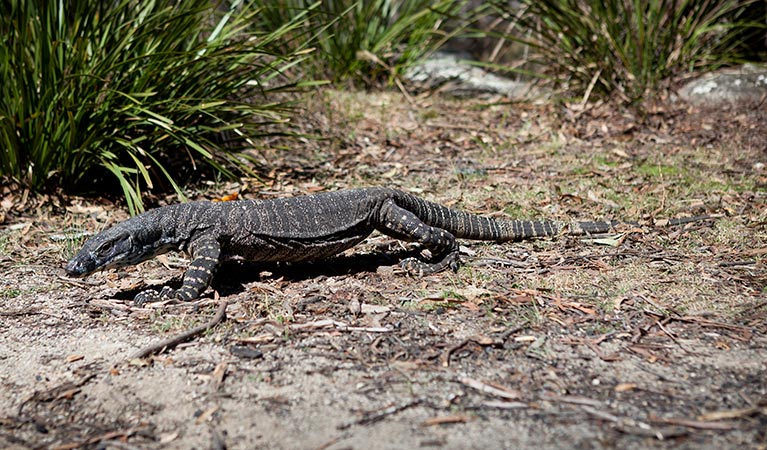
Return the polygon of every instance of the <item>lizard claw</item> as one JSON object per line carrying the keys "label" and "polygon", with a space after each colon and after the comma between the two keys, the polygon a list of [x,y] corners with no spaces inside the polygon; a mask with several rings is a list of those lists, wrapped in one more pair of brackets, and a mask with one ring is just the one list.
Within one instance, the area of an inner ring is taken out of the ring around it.
{"label": "lizard claw", "polygon": [[416,258],[410,257],[412,258],[407,258],[401,261],[399,265],[406,272],[411,275],[420,277],[424,275],[423,270],[426,264]]}
{"label": "lizard claw", "polygon": [[144,304],[156,301],[159,296],[158,291],[151,289],[140,292],[134,298],[134,306],[139,307],[143,307]]}
{"label": "lizard claw", "polygon": [[160,292],[153,289],[148,289],[141,292],[134,297],[134,305],[141,308],[144,304],[154,302],[175,298],[177,297],[177,291],[165,285]]}
{"label": "lizard claw", "polygon": [[400,262],[400,267],[410,274],[419,277],[436,273],[449,269],[457,273],[461,263],[458,251],[456,251],[447,254],[440,260],[436,262],[430,263],[422,261],[416,258],[406,258]]}

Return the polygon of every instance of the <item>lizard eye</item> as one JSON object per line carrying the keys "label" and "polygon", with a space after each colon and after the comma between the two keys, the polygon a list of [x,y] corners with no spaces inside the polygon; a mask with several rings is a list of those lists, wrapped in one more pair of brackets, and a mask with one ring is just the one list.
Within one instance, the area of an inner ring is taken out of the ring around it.
{"label": "lizard eye", "polygon": [[100,245],[95,249],[94,253],[99,256],[103,257],[108,255],[113,247],[113,245],[114,241],[110,240],[110,241],[105,242]]}
{"label": "lizard eye", "polygon": [[104,258],[115,254],[119,252],[127,245],[129,245],[130,237],[128,234],[122,234],[113,239],[106,241],[97,247],[94,252],[98,256]]}

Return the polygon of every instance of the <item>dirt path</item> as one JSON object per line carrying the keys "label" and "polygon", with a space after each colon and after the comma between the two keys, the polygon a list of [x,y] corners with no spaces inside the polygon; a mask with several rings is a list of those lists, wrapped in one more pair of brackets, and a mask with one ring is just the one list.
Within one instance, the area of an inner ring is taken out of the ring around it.
{"label": "dirt path", "polygon": [[[242,189],[245,197],[286,196],[323,189],[368,185],[388,185],[408,189],[431,200],[480,214],[582,219],[605,217],[642,223],[622,234],[587,239],[565,238],[508,245],[465,243],[461,271],[411,279],[392,267],[414,249],[378,235],[331,263],[299,266],[229,265],[221,273],[213,289],[228,303],[226,320],[210,331],[159,356],[140,360],[127,358],[139,349],[210,320],[218,304],[212,289],[195,304],[133,307],[129,299],[147,284],[177,283],[184,262],[173,256],[79,280],[68,280],[59,267],[74,247],[57,238],[125,217],[112,206],[77,200],[57,208],[5,191],[4,209],[16,204],[0,230],[0,448],[71,448],[388,449],[419,448],[476,449],[545,448],[767,448],[767,211],[767,121],[763,112],[658,111],[641,124],[628,115],[601,108],[553,114],[553,107],[491,106],[423,99],[415,109],[393,94],[328,93],[311,105],[302,125],[331,138],[330,142],[310,143],[303,152],[262,154],[276,168],[270,183],[222,186],[208,197]],[[705,214],[716,217],[683,226],[663,226],[663,218]]]}

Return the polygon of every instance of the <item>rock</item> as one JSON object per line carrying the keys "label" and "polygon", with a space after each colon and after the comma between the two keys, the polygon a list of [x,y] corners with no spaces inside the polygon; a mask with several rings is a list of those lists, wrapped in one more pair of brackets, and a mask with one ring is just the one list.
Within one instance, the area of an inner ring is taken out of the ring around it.
{"label": "rock", "polygon": [[413,83],[419,84],[426,90],[438,90],[443,93],[458,97],[471,97],[479,95],[502,95],[512,100],[533,100],[545,97],[545,92],[528,82],[520,82],[496,75],[474,65],[468,60],[456,54],[442,52],[438,52],[419,64],[415,65],[404,74],[405,79]]}
{"label": "rock", "polygon": [[749,64],[738,67],[725,69],[704,75],[699,78],[688,83],[679,90],[679,96],[682,100],[698,106],[715,106],[725,104],[732,104],[755,103],[760,102],[767,93],[767,67]]}

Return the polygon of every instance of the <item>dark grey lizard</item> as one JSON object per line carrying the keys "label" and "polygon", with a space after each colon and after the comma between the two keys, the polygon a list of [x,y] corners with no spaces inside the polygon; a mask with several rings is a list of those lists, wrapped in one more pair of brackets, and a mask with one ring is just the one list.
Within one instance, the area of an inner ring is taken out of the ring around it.
{"label": "dark grey lizard", "polygon": [[608,232],[617,222],[572,222],[513,220],[500,220],[469,214],[426,201],[405,192],[386,188],[363,188],[316,194],[283,199],[218,202],[201,201],[167,206],[148,211],[103,231],[89,239],[77,255],[67,263],[66,272],[71,276],[84,276],[98,270],[136,264],[172,250],[179,250],[189,253],[193,260],[184,275],[182,286],[177,291],[166,286],[161,292],[150,290],[139,293],[135,299],[137,304],[167,298],[190,300],[197,298],[208,286],[221,260],[238,257],[250,261],[271,261],[294,262],[319,260],[339,253],[359,243],[375,230],[398,239],[419,243],[432,253],[430,262],[409,257],[401,262],[402,267],[411,272],[421,274],[434,273],[449,268],[457,270],[459,263],[457,238],[503,242],[564,234],[582,235]]}

